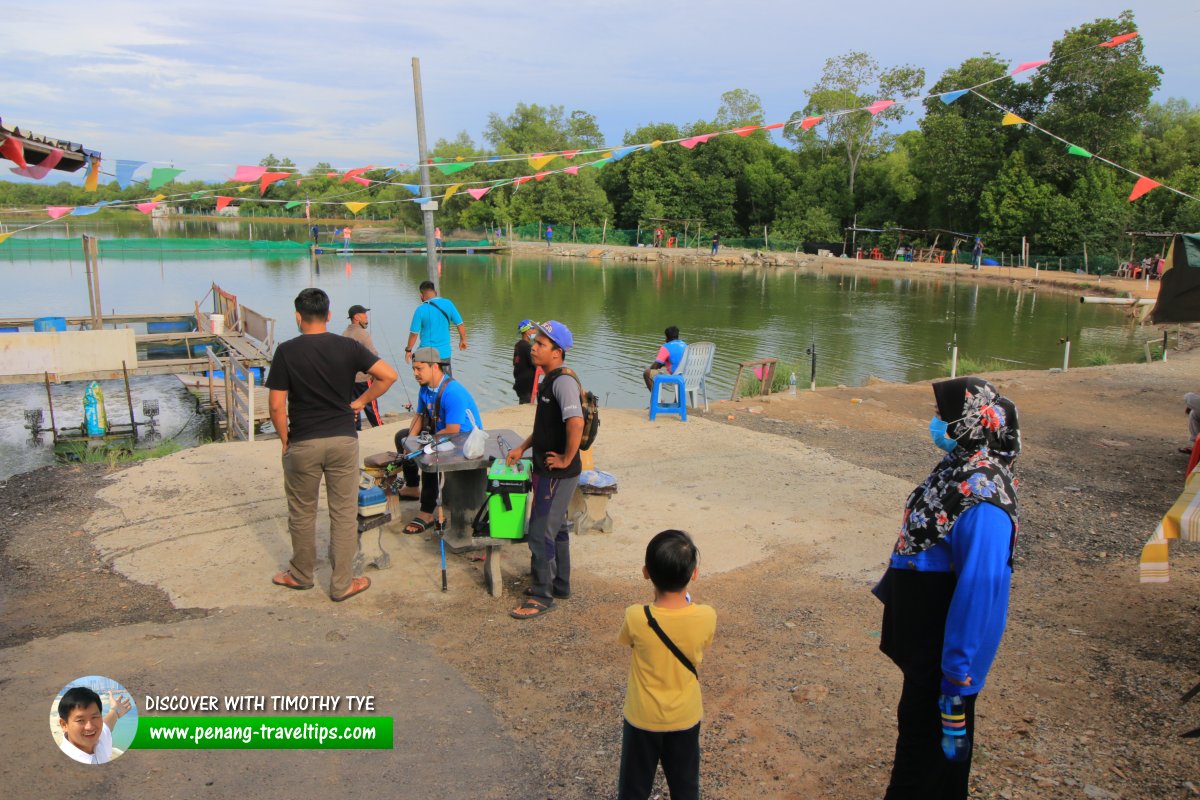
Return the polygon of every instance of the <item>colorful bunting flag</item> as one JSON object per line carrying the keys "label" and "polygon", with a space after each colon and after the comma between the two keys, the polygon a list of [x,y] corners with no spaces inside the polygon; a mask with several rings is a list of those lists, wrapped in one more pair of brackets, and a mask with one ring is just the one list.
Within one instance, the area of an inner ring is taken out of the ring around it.
{"label": "colorful bunting flag", "polygon": [[447,189],[443,196],[442,203],[446,202],[461,188],[463,184],[454,184]]}
{"label": "colorful bunting flag", "polygon": [[700,142],[699,137],[691,137],[682,140],[678,143],[683,147],[690,150],[696,147]]}
{"label": "colorful bunting flag", "polygon": [[134,174],[138,168],[146,163],[142,161],[122,160],[116,160],[115,177],[120,188],[124,189],[128,187],[132,181]]}
{"label": "colorful bunting flag", "polygon": [[579,166],[573,164],[572,166],[565,168],[564,172],[573,175],[578,175]]}
{"label": "colorful bunting flag", "polygon": [[88,192],[93,192],[97,191],[99,183],[99,173],[101,162],[100,158],[90,159],[89,170],[84,183],[84,190]]}
{"label": "colorful bunting flag", "polygon": [[650,143],[650,149],[654,149],[659,147],[663,144],[662,140],[657,140],[657,139]]}
{"label": "colorful bunting flag", "polygon": [[1091,158],[1092,154],[1086,150],[1073,144],[1068,146],[1067,152],[1070,155],[1078,156],[1086,158]]}
{"label": "colorful bunting flag", "polygon": [[419,186],[411,184],[401,184],[402,188],[407,190],[414,195],[418,195],[421,191]]}
{"label": "colorful bunting flag", "polygon": [[289,210],[298,206],[302,204],[303,201],[294,200],[292,201],[288,201],[285,205],[285,210]]}
{"label": "colorful bunting flag", "polygon": [[947,105],[951,104],[969,92],[969,90],[956,90],[958,91],[947,92],[940,95],[939,98],[943,104]]}
{"label": "colorful bunting flag", "polygon": [[1146,194],[1161,185],[1159,182],[1144,176],[1140,176],[1129,196],[1128,200],[1131,202]]}
{"label": "colorful bunting flag", "polygon": [[518,186],[531,180],[533,178],[530,176],[522,176],[514,179],[512,183]]}
{"label": "colorful bunting flag", "polygon": [[0,146],[0,155],[9,160],[15,163],[21,168],[26,168],[28,165],[24,157],[24,149],[23,145],[17,138],[9,136],[4,139]]}
{"label": "colorful bunting flag", "polygon": [[243,193],[250,189],[252,185],[250,184],[246,184],[242,186],[236,187],[236,192]]}
{"label": "colorful bunting flag", "polygon": [[819,116],[808,116],[802,121],[800,127],[804,130],[809,130],[823,120],[823,115]]}
{"label": "colorful bunting flag", "polygon": [[601,169],[608,163],[610,159],[602,158],[591,163],[590,166],[596,169]]}
{"label": "colorful bunting flag", "polygon": [[218,196],[216,198],[216,210],[218,213],[228,206],[234,199],[234,198],[227,196]]}
{"label": "colorful bunting flag", "polygon": [[232,179],[235,182],[252,182],[260,179],[266,172],[268,168],[261,166],[239,165]]}
{"label": "colorful bunting flag", "polygon": [[1105,42],[1097,46],[1109,48],[1115,47],[1138,36],[1137,31],[1116,36]]}
{"label": "colorful bunting flag", "polygon": [[75,207],[71,212],[70,216],[83,216],[93,214],[100,210],[101,207],[97,205],[91,206],[83,206]]}
{"label": "colorful bunting flag", "polygon": [[166,199],[166,196],[162,194],[157,194],[152,198],[152,202],[160,202]]}
{"label": "colorful bunting flag", "polygon": [[536,170],[541,170],[555,158],[555,154],[546,155],[542,153],[537,153],[530,156],[528,160],[531,166]]}
{"label": "colorful bunting flag", "polygon": [[371,204],[368,202],[346,202],[342,204],[349,209],[351,213],[356,215],[364,208]]}
{"label": "colorful bunting flag", "polygon": [[468,194],[473,198],[478,201],[490,191],[491,187],[485,187],[481,188],[471,188],[467,190]]}
{"label": "colorful bunting flag", "polygon": [[273,183],[282,180],[291,176],[292,172],[265,172],[260,178],[260,196],[264,194],[267,188]]}
{"label": "colorful bunting flag", "polygon": [[764,131],[769,130],[773,130],[778,129],[784,127],[786,123],[780,122],[782,123],[776,123],[764,126],[762,128]]}
{"label": "colorful bunting flag", "polygon": [[0,246],[9,238],[15,234],[13,233],[2,233],[0,236]]}
{"label": "colorful bunting flag", "polygon": [[61,149],[54,148],[43,158],[42,162],[36,165],[30,165],[23,168],[12,168],[11,171],[18,175],[36,180],[41,180],[60,162],[64,154]]}
{"label": "colorful bunting flag", "polygon": [[1006,112],[1001,123],[1004,126],[1023,124],[1027,124],[1027,121],[1011,112]]}
{"label": "colorful bunting flag", "polygon": [[51,219],[55,219],[56,220],[65,215],[69,214],[73,209],[73,207],[59,206],[47,207],[46,210]]}
{"label": "colorful bunting flag", "polygon": [[438,164],[436,165],[437,169],[445,175],[450,175],[470,168],[474,165],[473,162],[465,162],[461,163],[450,163]]}
{"label": "colorful bunting flag", "polygon": [[356,168],[346,171],[339,182],[344,183],[351,179],[355,179],[367,171],[374,167],[368,166],[366,167]]}
{"label": "colorful bunting flag", "polygon": [[629,146],[620,148],[614,151],[613,152],[610,157],[612,161],[618,161],[636,150],[640,149],[641,145],[636,145],[634,146]]}
{"label": "colorful bunting flag", "polygon": [[546,176],[550,174],[550,173],[546,171],[542,171],[537,173],[533,176],[535,181],[542,181]]}
{"label": "colorful bunting flag", "polygon": [[372,185],[370,180],[362,176],[353,176],[352,180],[361,185],[366,186]]}
{"label": "colorful bunting flag", "polygon": [[157,167],[153,169],[148,185],[149,190],[154,190],[174,180],[175,177],[185,171],[182,169]]}
{"label": "colorful bunting flag", "polygon": [[151,214],[155,208],[159,205],[159,202],[145,202],[134,205],[142,214]]}
{"label": "colorful bunting flag", "polygon": [[580,150],[577,149],[573,150],[566,150],[561,153],[562,157],[569,160],[573,158],[580,153]]}
{"label": "colorful bunting flag", "polygon": [[1038,60],[1036,61],[1024,62],[1020,64],[1014,69],[1010,73],[1012,76],[1020,73],[1049,63],[1049,60]]}
{"label": "colorful bunting flag", "polygon": [[751,125],[732,130],[733,132],[743,137],[747,136],[755,130],[759,129],[760,125]]}
{"label": "colorful bunting flag", "polygon": [[882,99],[876,101],[866,108],[872,115],[876,115],[882,111],[894,105],[896,101],[888,99]]}
{"label": "colorful bunting flag", "polygon": [[204,191],[197,191],[190,195],[191,199],[199,199],[207,193]]}

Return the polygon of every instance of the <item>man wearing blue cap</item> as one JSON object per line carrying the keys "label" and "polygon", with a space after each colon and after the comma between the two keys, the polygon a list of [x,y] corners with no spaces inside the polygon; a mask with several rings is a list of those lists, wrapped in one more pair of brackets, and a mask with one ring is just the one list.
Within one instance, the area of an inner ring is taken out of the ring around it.
{"label": "man wearing blue cap", "polygon": [[519,323],[518,330],[520,337],[514,346],[513,357],[513,374],[514,380],[513,389],[516,393],[520,404],[528,404],[532,402],[532,397],[536,367],[532,359],[532,341],[536,333],[534,323],[527,319]]}
{"label": "man wearing blue cap", "polygon": [[514,465],[527,449],[532,448],[533,474],[533,504],[528,529],[528,540],[531,552],[531,582],[526,601],[509,613],[515,619],[526,619],[540,616],[554,609],[556,600],[570,597],[570,562],[567,508],[578,482],[581,469],[580,448],[584,424],[581,386],[577,378],[564,368],[565,353],[574,345],[571,331],[559,321],[534,324],[535,335],[531,351],[533,363],[547,375],[536,392],[537,398],[533,434],[507,455],[507,464]]}

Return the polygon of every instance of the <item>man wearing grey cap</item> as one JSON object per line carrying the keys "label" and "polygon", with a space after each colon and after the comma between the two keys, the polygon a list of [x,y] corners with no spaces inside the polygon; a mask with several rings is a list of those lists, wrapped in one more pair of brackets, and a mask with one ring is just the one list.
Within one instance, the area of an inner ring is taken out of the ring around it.
{"label": "man wearing grey cap", "polygon": [[[356,303],[349,308],[348,315],[350,322],[342,335],[357,341],[375,355],[379,354],[371,336],[367,331],[369,321],[367,313],[370,309]],[[364,407],[363,412],[373,428],[382,424],[381,417],[377,402],[373,400]],[[355,377],[354,400],[366,393],[370,385],[371,379],[367,373],[359,372]],[[356,420],[356,429],[361,431],[361,415],[357,415]]]}
{"label": "man wearing grey cap", "polygon": [[578,483],[581,470],[580,446],[584,424],[581,386],[577,378],[563,367],[566,353],[573,345],[572,332],[559,321],[537,324],[531,352],[534,364],[542,369],[546,376],[536,391],[536,407],[533,434],[507,455],[508,465],[514,465],[526,450],[532,449],[533,471],[533,505],[528,526],[528,541],[531,553],[531,585],[524,603],[509,613],[515,619],[527,619],[540,616],[554,609],[556,600],[570,597],[570,558],[567,507]]}

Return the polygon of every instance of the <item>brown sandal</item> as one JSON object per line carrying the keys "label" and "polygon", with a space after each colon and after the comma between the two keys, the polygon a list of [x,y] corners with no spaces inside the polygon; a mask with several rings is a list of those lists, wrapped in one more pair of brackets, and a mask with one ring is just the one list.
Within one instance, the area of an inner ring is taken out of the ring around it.
{"label": "brown sandal", "polygon": [[353,578],[350,588],[347,592],[339,597],[330,597],[335,602],[341,602],[365,591],[370,587],[371,583],[370,579],[364,576]]}
{"label": "brown sandal", "polygon": [[273,584],[296,590],[307,590],[313,588],[313,584],[301,584],[289,570],[285,570],[276,574],[272,579]]}

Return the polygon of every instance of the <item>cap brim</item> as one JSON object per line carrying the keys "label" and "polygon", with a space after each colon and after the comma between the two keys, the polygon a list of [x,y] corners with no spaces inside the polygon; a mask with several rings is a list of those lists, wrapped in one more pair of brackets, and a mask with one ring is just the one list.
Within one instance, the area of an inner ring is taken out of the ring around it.
{"label": "cap brim", "polygon": [[534,324],[534,329],[551,341],[561,349],[566,349],[557,341],[553,335],[540,324]]}

